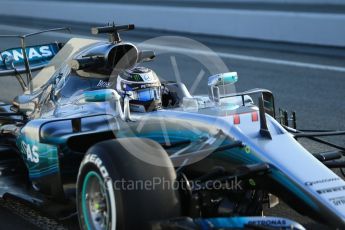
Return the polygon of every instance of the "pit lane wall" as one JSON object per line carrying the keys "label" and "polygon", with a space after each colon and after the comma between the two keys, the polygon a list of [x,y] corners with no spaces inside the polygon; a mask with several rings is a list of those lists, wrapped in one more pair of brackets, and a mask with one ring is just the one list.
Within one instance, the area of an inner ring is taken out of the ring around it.
{"label": "pit lane wall", "polygon": [[[0,15],[13,16],[32,17],[42,19],[49,19],[66,21],[68,26],[68,21],[89,23],[102,24],[116,20],[117,23],[133,23],[140,28],[183,32],[201,34],[224,36],[232,37],[273,41],[298,43],[315,45],[336,46],[345,47],[345,14],[337,12],[313,12],[266,10],[215,8],[201,7],[165,6],[138,4],[115,3],[107,1],[89,1],[85,2],[81,1],[57,1],[19,0],[0,0]],[[331,2],[323,0],[303,0],[303,2],[332,3],[336,4],[345,1],[331,0]]]}

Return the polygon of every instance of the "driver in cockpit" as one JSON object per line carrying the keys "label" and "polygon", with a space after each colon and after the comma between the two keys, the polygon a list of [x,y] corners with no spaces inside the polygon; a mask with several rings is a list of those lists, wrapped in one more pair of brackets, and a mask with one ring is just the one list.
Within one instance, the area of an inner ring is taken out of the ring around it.
{"label": "driver in cockpit", "polygon": [[116,87],[117,92],[123,97],[130,96],[130,100],[129,103],[131,111],[136,112],[148,112],[157,110],[162,107],[162,96],[161,98],[162,85],[158,77],[154,71],[150,69],[143,67],[134,67],[136,68],[126,70],[119,74],[117,78]]}

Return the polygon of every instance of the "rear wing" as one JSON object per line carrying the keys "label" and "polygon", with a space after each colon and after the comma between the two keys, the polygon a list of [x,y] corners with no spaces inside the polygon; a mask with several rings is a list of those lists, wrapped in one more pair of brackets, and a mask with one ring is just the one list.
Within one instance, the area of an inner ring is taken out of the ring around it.
{"label": "rear wing", "polygon": [[[32,75],[31,71],[33,70],[30,65],[31,63],[35,69],[43,68],[55,55],[61,47],[57,43],[56,45],[52,44],[26,47],[26,38],[49,32],[64,31],[64,30],[70,32],[70,28],[56,28],[54,29],[44,30],[36,32],[23,35],[0,35],[0,38],[16,38],[20,39],[20,48],[16,48],[7,50],[0,52],[1,59],[0,70],[0,76],[10,73],[14,73],[23,88],[26,88],[26,86],[30,86],[30,92],[32,92],[32,84],[29,83],[32,81]],[[26,72],[26,85],[20,74],[19,76],[20,72]],[[16,64],[20,64],[19,65],[17,70]]]}
{"label": "rear wing", "polygon": [[[29,64],[31,71],[34,71],[42,68],[46,66],[49,62],[58,52],[61,48],[63,44],[55,43],[50,44],[46,44],[35,46],[30,46],[26,47],[26,51]],[[17,73],[15,72],[24,73],[26,72],[24,56],[21,46],[16,48],[12,48],[0,52],[0,76],[6,76]],[[11,64],[7,60],[8,56],[13,58]],[[14,70],[13,65],[15,68]]]}

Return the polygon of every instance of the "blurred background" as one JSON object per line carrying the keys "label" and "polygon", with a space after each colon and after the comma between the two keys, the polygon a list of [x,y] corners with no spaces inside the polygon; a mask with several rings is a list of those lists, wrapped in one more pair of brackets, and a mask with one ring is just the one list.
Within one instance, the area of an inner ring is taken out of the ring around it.
{"label": "blurred background", "polygon": [[136,24],[139,28],[190,33],[272,41],[334,46],[345,46],[345,30],[344,26],[345,20],[345,2],[341,0],[215,0],[167,0],[163,1],[153,0],[100,0],[96,1],[86,0],[40,0],[15,0],[7,1],[1,0],[0,16],[18,17],[45,20],[55,20],[80,23],[103,23],[115,20],[118,24],[129,22]]}

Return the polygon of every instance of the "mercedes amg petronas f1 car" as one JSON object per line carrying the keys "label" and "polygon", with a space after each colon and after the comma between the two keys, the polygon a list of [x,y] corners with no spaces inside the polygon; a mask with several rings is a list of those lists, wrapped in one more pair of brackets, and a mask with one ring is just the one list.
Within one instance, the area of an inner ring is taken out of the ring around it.
{"label": "mercedes amg petronas f1 car", "polygon": [[[12,103],[0,103],[0,193],[3,198],[11,197],[25,201],[57,217],[64,217],[77,212],[81,229],[152,229],[156,230],[177,229],[305,229],[300,224],[285,218],[264,216],[263,209],[264,205],[274,206],[281,199],[297,211],[334,228],[345,228],[345,181],[331,169],[345,167],[344,162],[340,161],[345,149],[341,146],[322,140],[321,136],[343,135],[344,132],[315,131],[307,132],[295,129],[295,114],[292,120],[293,128],[287,124],[292,122],[285,112],[276,111],[272,92],[264,89],[255,89],[239,93],[230,90],[238,79],[236,72],[222,73],[208,77],[208,95],[191,95],[182,82],[162,82],[155,86],[147,69],[137,67],[141,63],[153,60],[155,56],[153,52],[140,50],[137,46],[120,40],[119,32],[134,29],[133,25],[114,25],[91,29],[94,34],[110,33],[110,41],[74,38],[64,44],[56,43],[26,47],[25,38],[32,36],[62,29],[55,29],[17,37],[21,39],[23,47],[4,50],[0,56],[0,75],[16,77],[24,92],[15,98]],[[305,137],[339,149],[337,151],[314,154],[307,151],[296,139]],[[135,107],[132,102],[139,99],[146,101],[151,98],[159,100],[152,109],[150,103]],[[149,83],[158,90],[141,89],[140,83]],[[131,77],[132,84],[126,79],[119,83],[119,76]],[[40,70],[33,78],[33,70]]]}

